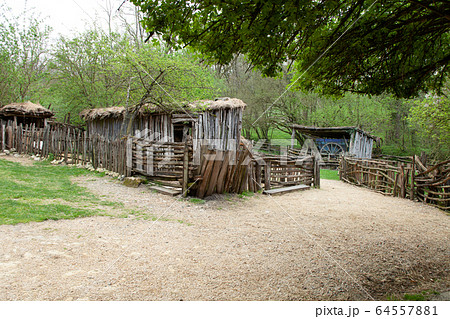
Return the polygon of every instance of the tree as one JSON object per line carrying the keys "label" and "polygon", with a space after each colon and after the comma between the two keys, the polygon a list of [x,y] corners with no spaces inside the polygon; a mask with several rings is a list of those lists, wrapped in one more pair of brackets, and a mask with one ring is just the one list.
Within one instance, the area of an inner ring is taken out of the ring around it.
{"label": "tree", "polygon": [[180,102],[213,97],[218,89],[218,82],[211,71],[199,64],[197,60],[184,51],[178,51],[171,54],[166,54],[158,46],[151,43],[137,46],[135,40],[126,35],[121,35],[114,33],[107,34],[99,30],[90,30],[71,38],[60,38],[56,46],[51,65],[51,95],[58,101],[60,115],[70,112],[76,116],[71,119],[77,120],[76,115],[83,109],[101,107],[142,105],[146,103],[152,103],[164,108],[170,108]]}
{"label": "tree", "polygon": [[150,34],[162,34],[165,41],[174,45],[190,45],[203,54],[206,59],[215,63],[228,64],[238,53],[246,55],[252,64],[262,70],[263,74],[272,76],[280,72],[284,64],[295,62],[297,84],[306,89],[321,88],[323,93],[339,94],[345,91],[372,94],[390,92],[399,97],[412,97],[422,90],[434,89],[439,91],[448,73],[450,34],[450,7],[445,0],[328,1],[290,0],[281,2],[274,0],[244,1],[131,0],[146,16],[142,22]]}
{"label": "tree", "polygon": [[24,25],[20,26],[18,17],[11,17],[9,10],[2,6],[0,14],[4,22],[0,23],[0,105],[32,99],[39,95],[39,87],[45,76],[47,61],[48,63],[48,48],[49,36],[51,29],[34,15],[25,20]]}
{"label": "tree", "polygon": [[437,159],[448,159],[450,156],[450,97],[450,84],[446,83],[444,90],[445,95],[440,97],[430,94],[429,94],[422,99],[418,99],[411,102],[412,104],[408,118],[412,127],[416,128],[422,140],[423,147],[430,149],[431,155]]}

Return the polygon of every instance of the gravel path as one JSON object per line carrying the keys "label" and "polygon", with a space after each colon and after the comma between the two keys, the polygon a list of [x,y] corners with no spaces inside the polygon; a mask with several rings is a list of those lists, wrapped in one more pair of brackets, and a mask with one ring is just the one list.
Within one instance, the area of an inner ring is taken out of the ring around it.
{"label": "gravel path", "polygon": [[[258,195],[248,198],[228,195],[209,200],[204,204],[196,204],[153,193],[144,186],[135,189],[126,187],[111,178],[83,177],[75,181],[106,199],[124,204],[123,208],[109,208],[108,214],[118,217],[98,216],[78,219],[0,226],[0,300],[368,300],[372,298],[385,300],[387,296],[418,292],[429,289],[441,292],[449,290],[449,217],[442,211],[411,201],[388,197],[336,181],[322,180],[322,188],[271,197]],[[153,221],[151,216],[161,216],[161,220]]]}

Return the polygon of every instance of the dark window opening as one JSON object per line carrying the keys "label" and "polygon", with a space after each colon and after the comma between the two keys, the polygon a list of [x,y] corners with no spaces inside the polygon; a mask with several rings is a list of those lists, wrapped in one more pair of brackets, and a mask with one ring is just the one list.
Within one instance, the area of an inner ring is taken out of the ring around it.
{"label": "dark window opening", "polygon": [[175,124],[173,126],[174,142],[183,142],[184,140],[184,135],[191,135],[192,131],[192,123],[188,122],[187,123],[183,123]]}

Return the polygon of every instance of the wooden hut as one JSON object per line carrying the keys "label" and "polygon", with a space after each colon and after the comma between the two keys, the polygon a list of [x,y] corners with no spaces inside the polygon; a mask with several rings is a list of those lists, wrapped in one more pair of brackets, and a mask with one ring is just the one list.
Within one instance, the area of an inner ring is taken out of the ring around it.
{"label": "wooden hut", "polygon": [[[203,100],[175,105],[171,107],[163,107],[149,104],[136,108],[113,107],[100,109],[85,110],[79,115],[87,122],[87,135],[93,150],[98,143],[105,145],[112,141],[126,139],[126,159],[127,175],[138,173],[155,179],[160,182],[169,180],[178,181],[183,184],[183,194],[187,187],[187,183],[197,183],[189,192],[201,197],[217,192],[240,190],[241,184],[235,186],[232,182],[237,178],[228,177],[224,174],[233,171],[230,167],[236,161],[242,160],[241,155],[245,157],[250,156],[249,152],[240,153],[240,145],[243,111],[246,105],[243,101],[233,98],[221,98],[214,100]],[[104,167],[106,163],[98,163]],[[95,163],[97,155],[93,156]],[[218,171],[222,173],[219,179]]]}
{"label": "wooden hut", "polygon": [[[178,105],[168,108],[148,104],[139,108],[130,124],[125,121],[125,125],[131,125],[130,134],[136,137],[145,139],[149,141],[176,142],[182,142],[189,136],[192,140],[194,153],[198,152],[202,143],[207,143],[210,149],[227,151],[236,150],[240,142],[243,110],[246,105],[242,100],[231,98],[222,98],[214,100],[202,100]],[[122,136],[124,131],[122,127],[127,111],[124,107],[111,107],[86,110],[79,115],[87,122],[87,131],[89,136],[101,136],[109,140],[114,140]],[[129,108],[130,113],[136,110]]]}
{"label": "wooden hut", "polygon": [[32,125],[34,124],[36,128],[41,128],[46,126],[48,119],[54,116],[54,113],[40,105],[29,101],[21,103],[14,103],[6,105],[0,108],[0,119],[7,121],[12,121],[18,125],[22,124],[23,126],[28,125]]}

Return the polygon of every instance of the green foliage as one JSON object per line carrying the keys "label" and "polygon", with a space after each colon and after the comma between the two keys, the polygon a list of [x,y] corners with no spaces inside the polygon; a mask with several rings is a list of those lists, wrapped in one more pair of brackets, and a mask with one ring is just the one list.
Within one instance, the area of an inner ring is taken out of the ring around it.
{"label": "green foliage", "polygon": [[125,106],[148,103],[169,107],[180,101],[189,101],[206,98],[211,98],[218,93],[218,82],[211,71],[201,66],[195,58],[183,51],[166,54],[159,45],[145,44],[137,47],[134,42],[126,36],[113,33],[107,34],[99,30],[90,30],[73,38],[61,38],[57,44],[51,65],[52,75],[50,94],[62,106],[58,108],[60,118],[69,111],[76,116],[82,109],[115,106]]}
{"label": "green foliage", "polygon": [[426,300],[424,295],[420,294],[405,294],[403,299],[406,301],[424,301]]}
{"label": "green foliage", "polygon": [[175,48],[189,44],[204,55],[211,62],[225,65],[231,62],[236,54],[242,54],[266,75],[274,76],[281,72],[283,64],[295,62],[297,85],[309,90],[320,88],[321,92],[335,94],[347,91],[374,94],[389,92],[399,97],[415,96],[420,90],[439,89],[448,73],[448,49],[450,42],[449,21],[446,17],[447,3],[443,0],[438,1],[424,0],[420,2],[399,0],[389,1],[282,1],[219,1],[131,0],[144,14],[143,24],[151,34],[161,34],[164,40]]}
{"label": "green foliage", "polygon": [[445,95],[440,97],[433,95],[428,95],[422,99],[411,101],[412,105],[409,116],[410,125],[417,130],[423,144],[428,146],[433,156],[438,159],[445,159],[450,157],[450,100],[449,96],[450,92],[450,85],[447,81],[444,91]]}
{"label": "green foliage", "polygon": [[33,221],[41,221],[49,219],[70,219],[78,217],[90,216],[97,213],[95,209],[84,208],[94,204],[111,205],[110,202],[100,200],[83,188],[71,183],[70,178],[86,174],[86,170],[51,165],[43,163],[37,163],[33,166],[23,166],[19,164],[3,160],[0,160],[0,187],[2,191],[0,193],[0,224],[14,224]]}
{"label": "green foliage", "polygon": [[20,25],[18,21],[24,21],[18,17],[12,16],[11,11],[4,6],[0,6],[0,105],[32,99],[38,99],[41,97],[40,92],[40,87],[46,75],[46,69],[50,28],[34,15],[25,20],[24,25]]}

